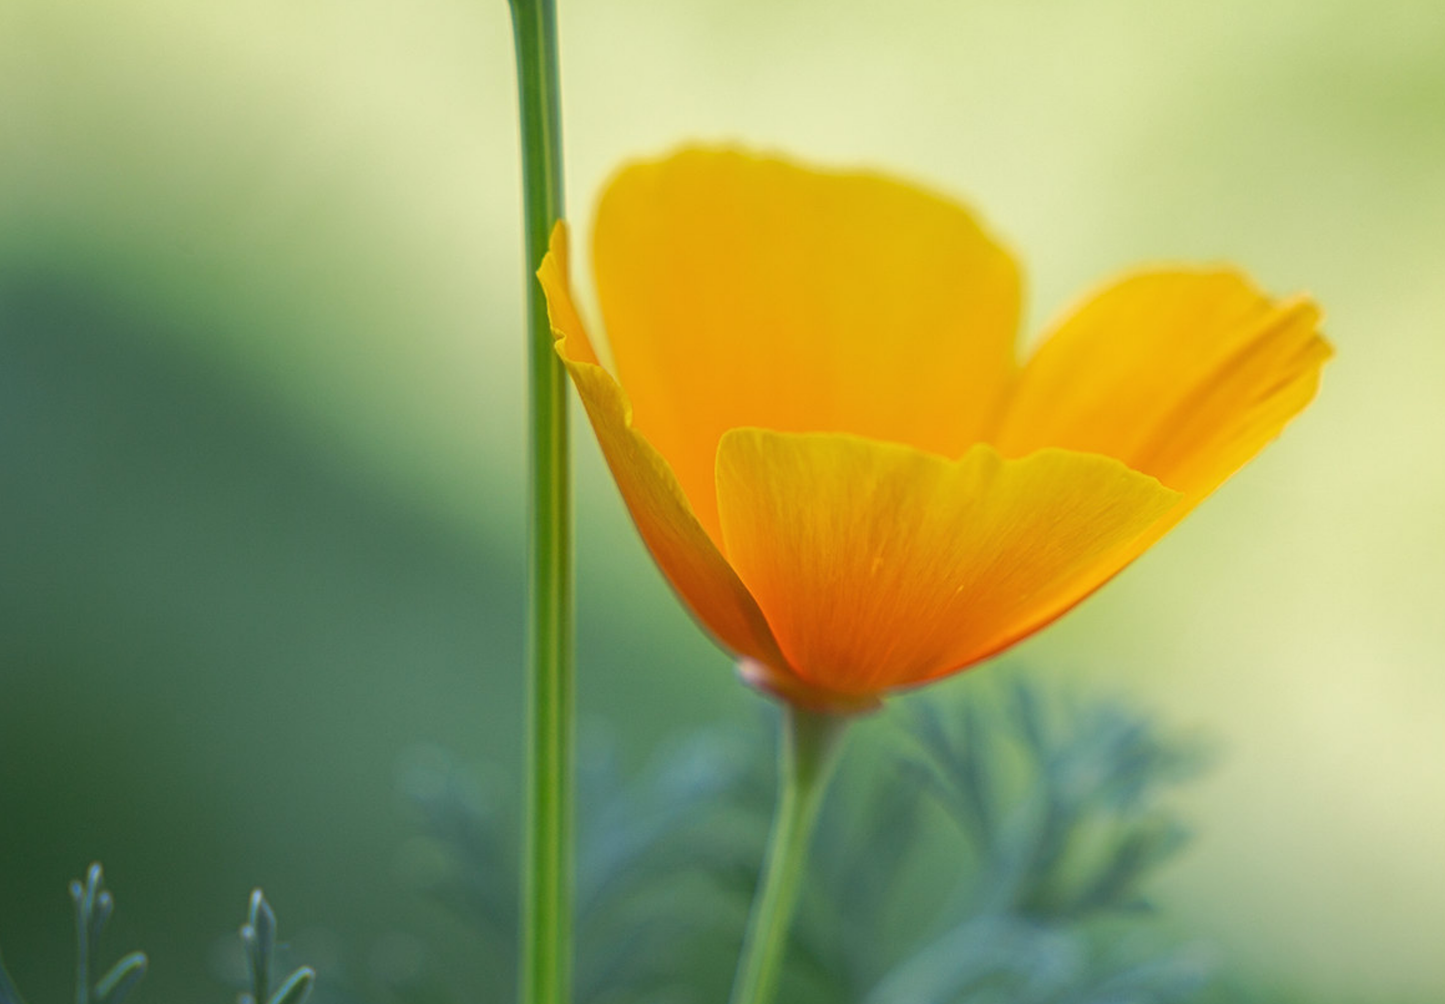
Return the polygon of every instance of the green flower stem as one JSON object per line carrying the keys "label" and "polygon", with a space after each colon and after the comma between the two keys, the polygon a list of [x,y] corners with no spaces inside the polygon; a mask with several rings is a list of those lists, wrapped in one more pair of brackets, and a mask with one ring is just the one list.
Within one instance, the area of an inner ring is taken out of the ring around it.
{"label": "green flower stem", "polygon": [[552,0],[510,0],[517,62],[524,196],[527,308],[530,369],[531,496],[529,621],[530,721],[526,847],[523,876],[521,998],[524,1004],[567,1004],[571,995],[573,818],[573,645],[570,513],[565,374],[554,350],[545,299],[535,274],[547,249],[550,232],[564,210],[555,4]]}
{"label": "green flower stem", "polygon": [[788,705],[786,709],[783,739],[780,747],[778,801],[760,883],[753,904],[731,996],[731,1004],[772,1004],[782,972],[791,922],[806,872],[807,853],[818,812],[837,759],[837,752],[847,719],[840,716],[816,713]]}

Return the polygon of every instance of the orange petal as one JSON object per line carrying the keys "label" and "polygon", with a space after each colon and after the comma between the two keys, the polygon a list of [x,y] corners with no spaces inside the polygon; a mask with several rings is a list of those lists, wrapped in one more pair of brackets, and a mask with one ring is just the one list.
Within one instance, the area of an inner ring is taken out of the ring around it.
{"label": "orange petal", "polygon": [[978,662],[1053,620],[1121,566],[1131,544],[1179,500],[1178,493],[1108,457],[1048,449],[1018,460],[1005,460],[989,445],[976,445],[957,462],[913,448],[836,434],[785,434],[743,428],[724,435],[718,455],[718,492],[726,555],[764,612],[783,653],[798,675],[814,687],[844,695],[874,694],[926,680]]}
{"label": "orange petal", "polygon": [[734,652],[776,666],[784,663],[758,606],[698,522],[665,459],[631,425],[631,408],[620,386],[597,362],[570,292],[565,224],[558,222],[538,275],[545,291],[557,349],[580,394],[607,461],[635,523],[652,556],[691,612],[723,645]]}
{"label": "orange petal", "polygon": [[1170,526],[1255,454],[1312,398],[1331,347],[1318,335],[1319,310],[1306,299],[1273,302],[1241,276],[1228,272],[1157,272],[1130,277],[1103,291],[1063,322],[1026,365],[1007,406],[996,441],[1005,455],[1018,456],[1045,445],[1102,453],[1152,475],[1186,495]]}
{"label": "orange petal", "polygon": [[827,173],[729,150],[687,150],[663,160],[629,166],[613,179],[598,207],[593,254],[601,307],[620,381],[635,404],[637,426],[668,459],[702,524],[720,541],[713,477],[717,445],[725,430],[746,425],[789,431],[847,432],[957,456],[976,439],[1014,373],[1013,344],[1021,294],[1018,271],[1012,259],[961,206],[911,185],[864,173]]}

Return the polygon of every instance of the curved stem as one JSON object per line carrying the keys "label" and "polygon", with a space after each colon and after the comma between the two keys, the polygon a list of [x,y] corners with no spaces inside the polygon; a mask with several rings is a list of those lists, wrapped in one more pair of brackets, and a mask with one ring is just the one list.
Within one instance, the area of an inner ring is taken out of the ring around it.
{"label": "curved stem", "polygon": [[782,972],[791,922],[806,872],[807,851],[820,807],[837,758],[836,754],[847,719],[786,706],[784,732],[780,748],[778,801],[763,870],[747,928],[730,1001],[734,1004],[771,1004]]}
{"label": "curved stem", "polygon": [[555,354],[545,299],[535,274],[545,254],[551,229],[563,213],[560,115],[555,7],[553,0],[510,0],[516,50],[524,191],[527,309],[530,375],[529,667],[529,737],[526,840],[523,876],[521,998],[527,1004],[566,1004],[571,995],[573,822],[572,818],[573,648],[570,513],[565,375]]}

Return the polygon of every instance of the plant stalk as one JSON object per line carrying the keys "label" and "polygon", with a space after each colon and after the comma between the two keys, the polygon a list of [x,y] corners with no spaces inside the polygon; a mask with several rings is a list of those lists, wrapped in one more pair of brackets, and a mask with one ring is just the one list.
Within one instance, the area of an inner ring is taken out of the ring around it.
{"label": "plant stalk", "polygon": [[571,996],[573,848],[573,646],[570,488],[569,484],[565,372],[554,352],[545,298],[535,275],[547,250],[551,230],[564,211],[555,0],[510,0],[516,53],[524,195],[527,326],[530,379],[530,483],[528,655],[529,675],[529,746],[519,994],[523,1004],[567,1004]]}
{"label": "plant stalk", "polygon": [[837,760],[837,752],[848,719],[839,716],[823,714],[787,705],[779,761],[779,789],[777,806],[763,868],[744,939],[730,1004],[772,1004],[783,969],[791,923],[806,874],[807,852],[821,804]]}

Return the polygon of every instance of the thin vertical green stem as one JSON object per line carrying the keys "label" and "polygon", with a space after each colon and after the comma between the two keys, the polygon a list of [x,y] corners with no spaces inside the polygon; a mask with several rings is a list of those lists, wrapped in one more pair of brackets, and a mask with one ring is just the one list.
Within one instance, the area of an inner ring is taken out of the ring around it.
{"label": "thin vertical green stem", "polygon": [[528,344],[530,367],[530,562],[528,663],[530,668],[528,781],[523,890],[520,983],[523,1004],[567,1004],[571,997],[573,805],[573,645],[570,513],[565,374],[554,352],[545,299],[535,274],[545,254],[551,230],[564,211],[555,5],[553,0],[510,0],[516,49],[524,194]]}
{"label": "thin vertical green stem", "polygon": [[806,872],[807,853],[817,816],[837,759],[836,754],[847,719],[787,706],[783,739],[779,756],[779,793],[775,817],[758,890],[754,900],[730,1000],[732,1004],[772,1004],[783,969],[791,923]]}

